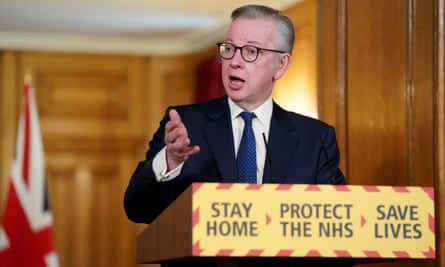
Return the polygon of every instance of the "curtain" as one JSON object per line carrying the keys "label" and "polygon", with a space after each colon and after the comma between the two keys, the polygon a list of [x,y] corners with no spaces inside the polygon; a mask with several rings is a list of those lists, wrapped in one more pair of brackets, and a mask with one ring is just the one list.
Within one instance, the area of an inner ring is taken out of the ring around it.
{"label": "curtain", "polygon": [[218,56],[214,56],[207,59],[198,64],[197,71],[197,76],[198,80],[197,85],[196,96],[195,98],[196,102],[204,101],[224,95],[224,91],[222,82],[221,69],[221,65],[220,60]]}

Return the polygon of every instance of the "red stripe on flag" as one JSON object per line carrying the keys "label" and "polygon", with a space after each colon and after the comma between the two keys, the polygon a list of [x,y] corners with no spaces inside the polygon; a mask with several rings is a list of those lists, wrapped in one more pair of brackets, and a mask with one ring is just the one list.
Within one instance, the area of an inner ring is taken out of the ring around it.
{"label": "red stripe on flag", "polygon": [[30,223],[21,206],[14,188],[10,182],[9,191],[5,213],[3,219],[3,227],[8,239],[10,243],[10,247],[0,252],[0,266],[25,266],[42,267],[46,266],[44,259],[45,255],[51,253],[54,249],[52,242],[53,235],[51,226],[46,227],[36,232],[30,228]]}
{"label": "red stripe on flag", "polygon": [[22,172],[22,176],[24,181],[27,186],[29,185],[29,174],[30,142],[30,123],[29,90],[29,86],[25,84],[24,92],[25,96],[24,101],[24,109],[23,111],[25,115],[24,116],[24,133],[23,137],[24,139],[23,141],[24,147]]}
{"label": "red stripe on flag", "polygon": [[15,157],[13,163],[5,209],[0,234],[0,266],[35,266],[39,267],[50,266],[57,266],[57,256],[54,248],[52,226],[52,215],[46,204],[46,197],[44,162],[44,157],[36,106],[33,92],[31,87],[27,85],[24,88],[24,97],[22,103],[22,110],[17,133]]}

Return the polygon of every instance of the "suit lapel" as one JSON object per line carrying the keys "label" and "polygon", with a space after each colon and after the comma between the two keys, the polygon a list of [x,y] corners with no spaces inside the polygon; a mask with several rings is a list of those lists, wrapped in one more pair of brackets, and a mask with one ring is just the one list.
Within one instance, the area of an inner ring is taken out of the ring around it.
{"label": "suit lapel", "polygon": [[[270,157],[272,160],[272,165],[266,158],[263,183],[279,183],[283,181],[286,176],[289,165],[298,145],[299,140],[296,128],[292,120],[284,110],[274,103],[270,127],[269,140]],[[221,102],[213,106],[213,109],[208,112],[209,123],[205,126],[204,130],[210,150],[214,155],[217,166],[222,178],[222,182],[238,182],[237,175],[235,154],[234,149],[232,128],[229,110],[226,97],[223,97]]]}
{"label": "suit lapel", "polygon": [[273,111],[271,120],[268,147],[269,145],[271,163],[266,159],[264,175],[264,183],[281,183],[285,177],[290,163],[299,141],[297,134],[297,130],[295,126],[291,121],[286,112],[274,103]]}
{"label": "suit lapel", "polygon": [[219,106],[210,111],[208,114],[210,121],[206,126],[204,130],[205,131],[205,135],[208,141],[209,147],[215,158],[215,160],[218,165],[218,169],[222,178],[222,182],[237,182],[237,176],[235,154],[234,149],[232,129],[230,117],[230,112],[227,103],[227,99],[223,97],[223,107]]}

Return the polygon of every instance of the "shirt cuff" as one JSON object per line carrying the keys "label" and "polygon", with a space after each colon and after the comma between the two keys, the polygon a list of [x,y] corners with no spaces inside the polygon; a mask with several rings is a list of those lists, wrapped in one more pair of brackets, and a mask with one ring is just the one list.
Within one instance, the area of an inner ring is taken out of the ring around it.
{"label": "shirt cuff", "polygon": [[164,182],[169,181],[179,176],[182,169],[182,167],[184,163],[182,163],[174,169],[167,172],[166,150],[166,147],[165,147],[157,153],[153,160],[153,172],[154,172],[156,176],[156,180],[159,182]]}

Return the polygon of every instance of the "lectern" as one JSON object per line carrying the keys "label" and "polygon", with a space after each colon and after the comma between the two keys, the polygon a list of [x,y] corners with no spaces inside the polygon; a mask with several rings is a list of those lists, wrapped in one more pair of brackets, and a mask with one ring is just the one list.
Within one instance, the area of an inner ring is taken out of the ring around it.
{"label": "lectern", "polygon": [[430,187],[363,186],[353,185],[302,185],[280,184],[198,183],[193,183],[137,237],[137,263],[155,263],[207,261],[216,262],[218,266],[236,267],[265,266],[344,266],[346,262],[362,263],[380,261],[417,259],[417,260],[435,259],[435,239],[434,190]]}

